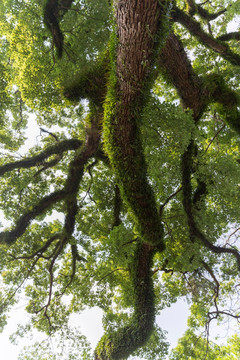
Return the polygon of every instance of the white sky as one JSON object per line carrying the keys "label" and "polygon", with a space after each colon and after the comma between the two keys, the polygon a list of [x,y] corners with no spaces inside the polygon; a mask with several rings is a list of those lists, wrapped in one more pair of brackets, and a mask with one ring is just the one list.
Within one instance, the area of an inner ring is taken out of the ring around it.
{"label": "white sky", "polygon": [[[168,340],[173,348],[177,343],[178,338],[182,336],[187,327],[188,307],[186,303],[180,300],[175,304],[173,304],[171,308],[165,309],[160,316],[157,317],[157,323],[164,330],[168,330]],[[27,315],[23,308],[18,308],[11,311],[11,316],[4,331],[0,336],[0,351],[1,359],[12,360],[17,360],[20,352],[23,347],[33,344],[35,340],[39,340],[39,335],[35,336],[33,340],[25,339],[21,339],[18,345],[10,344],[9,337],[16,329],[18,323],[25,323]],[[92,309],[86,310],[80,315],[73,315],[71,319],[71,324],[79,327],[83,335],[87,337],[94,349],[97,343],[100,339],[103,333],[103,330],[101,322],[102,313],[99,308],[94,308]]]}

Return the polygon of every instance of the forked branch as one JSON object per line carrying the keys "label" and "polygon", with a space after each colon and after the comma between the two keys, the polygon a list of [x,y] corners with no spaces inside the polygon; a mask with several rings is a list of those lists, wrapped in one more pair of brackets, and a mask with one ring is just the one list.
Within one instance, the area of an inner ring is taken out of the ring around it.
{"label": "forked branch", "polygon": [[191,179],[192,169],[193,150],[194,146],[193,141],[192,141],[185,152],[182,157],[182,165],[181,163],[182,171],[182,176],[183,198],[183,205],[185,212],[187,216],[190,236],[190,241],[194,242],[196,238],[200,240],[204,246],[214,253],[219,254],[230,254],[234,256],[237,262],[238,267],[240,271],[240,254],[237,249],[233,248],[228,248],[215,245],[208,240],[206,235],[200,230],[195,220],[193,212],[192,191]]}
{"label": "forked branch", "polygon": [[240,66],[240,55],[233,52],[227,44],[221,41],[216,39],[210,35],[205,32],[202,28],[199,22],[198,22],[188,15],[183,11],[174,6],[173,15],[174,20],[184,26],[192,35],[197,37],[199,41],[212,50],[217,53],[223,58],[228,61],[233,65]]}
{"label": "forked branch", "polygon": [[8,163],[0,166],[0,176],[4,175],[7,172],[14,170],[14,169],[29,168],[36,166],[42,165],[46,164],[43,162],[52,155],[58,155],[70,150],[75,150],[80,148],[83,142],[77,139],[70,139],[68,140],[64,140],[57,143],[48,147],[40,153],[34,156],[26,158],[22,160],[17,161]]}

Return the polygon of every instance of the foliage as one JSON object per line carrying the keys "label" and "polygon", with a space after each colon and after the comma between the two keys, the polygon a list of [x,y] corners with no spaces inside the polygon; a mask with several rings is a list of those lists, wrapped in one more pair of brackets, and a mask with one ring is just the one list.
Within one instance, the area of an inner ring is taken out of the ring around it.
{"label": "foliage", "polygon": [[[183,296],[188,301],[191,313],[188,320],[188,329],[168,359],[239,359],[239,328],[225,345],[210,342],[210,324],[239,320],[239,280],[240,258],[238,239],[240,228],[239,194],[240,162],[239,156],[240,134],[240,62],[238,21],[240,13],[240,1],[207,1],[203,3],[192,0],[137,1],[77,0],[3,0],[0,5],[0,141],[1,145],[0,176],[1,231],[0,235],[1,301],[0,330],[7,324],[7,314],[23,293],[28,303],[26,309],[30,316],[30,323],[17,329],[16,336],[25,336],[33,327],[46,334],[47,339],[22,352],[19,359],[54,359],[77,359],[114,360],[126,358],[163,359],[168,356],[168,345],[164,331],[156,325],[155,316]],[[70,315],[98,305],[104,311],[103,324],[105,332],[92,355],[86,339],[70,326]],[[50,350],[51,340],[59,343],[59,353]],[[40,130],[35,140],[30,132],[33,125]]]}
{"label": "foliage", "polygon": [[53,338],[49,338],[45,339],[41,342],[36,343],[31,347],[25,348],[19,357],[19,360],[30,360],[34,359],[41,360],[49,359],[54,360],[65,360],[73,360],[79,357],[84,360],[88,360],[90,356],[90,348],[88,343],[86,339],[79,333],[77,329],[71,329],[63,327],[56,336],[56,340]]}
{"label": "foliage", "polygon": [[202,359],[206,358],[210,360],[219,360],[223,359],[230,360],[239,359],[239,337],[236,335],[231,337],[226,345],[218,345],[214,343],[209,343],[204,339],[201,338],[201,336],[196,336],[192,331],[187,331],[184,335],[179,341],[179,343],[176,348],[172,353],[170,357],[171,360],[190,359],[188,360],[197,359]]}

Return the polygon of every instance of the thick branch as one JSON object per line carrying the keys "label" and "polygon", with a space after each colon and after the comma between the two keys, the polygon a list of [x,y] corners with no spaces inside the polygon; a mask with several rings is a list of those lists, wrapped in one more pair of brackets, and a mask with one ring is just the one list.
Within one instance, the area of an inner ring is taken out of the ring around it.
{"label": "thick branch", "polygon": [[120,213],[121,213],[122,201],[120,193],[120,190],[117,184],[115,187],[114,201],[113,214],[113,221],[112,228],[113,228],[121,224]]}
{"label": "thick branch", "polygon": [[238,40],[239,42],[240,38],[240,33],[239,31],[237,32],[232,32],[225,34],[222,35],[217,38],[217,40],[223,41]]}
{"label": "thick branch", "polygon": [[73,100],[87,99],[93,104],[101,108],[103,103],[105,99],[107,87],[107,73],[109,69],[109,54],[107,53],[105,57],[96,62],[94,66],[92,66],[90,70],[83,70],[76,79],[65,85],[64,90],[64,96],[69,99],[75,101]]}
{"label": "thick branch", "polygon": [[219,11],[215,13],[211,13],[205,9],[200,5],[197,5],[197,11],[201,18],[206,19],[204,20],[210,21],[214,20],[220,16],[220,15],[224,14],[227,10],[226,8]]}
{"label": "thick branch", "polygon": [[70,139],[68,140],[64,140],[53,145],[48,147],[39,154],[25,159],[14,162],[8,163],[1,166],[0,167],[0,176],[4,175],[6,172],[14,170],[14,169],[27,168],[38,166],[44,163],[44,161],[52,155],[57,154],[61,154],[64,152],[71,150],[75,150],[81,147],[82,143],[80,140],[74,139]]}
{"label": "thick branch", "polygon": [[222,57],[229,62],[234,65],[240,66],[240,56],[232,51],[227,44],[215,39],[211,36],[206,33],[201,27],[200,23],[199,23],[189,16],[183,11],[174,6],[173,17],[175,21],[179,23],[189,30],[190,33],[195,36],[206,46],[216,52]]}
{"label": "thick branch", "polygon": [[20,217],[17,221],[15,226],[13,230],[8,231],[0,233],[0,244],[6,244],[10,245],[14,243],[25,231],[29,225],[32,220],[43,213],[48,209],[50,209],[55,203],[60,201],[64,199],[67,195],[66,191],[62,190],[53,193],[45,197],[41,200],[34,206],[32,210],[29,211]]}
{"label": "thick branch", "polygon": [[[50,257],[49,256],[50,262],[48,269],[49,273],[49,294],[47,303],[36,312],[38,313],[44,310],[43,315],[48,321],[50,329],[51,327],[51,319],[48,313],[48,309],[52,300],[52,290],[54,279],[54,266],[59,256],[63,251],[65,247],[68,243],[74,231],[75,221],[78,209],[77,198],[80,182],[84,172],[84,168],[88,160],[96,153],[100,139],[99,123],[100,119],[99,114],[96,116],[90,115],[90,126],[86,130],[86,139],[84,147],[78,152],[76,152],[75,156],[69,166],[68,176],[64,188],[64,192],[65,196],[64,199],[67,210],[65,217],[64,227],[62,232],[57,236],[60,240],[56,245]],[[71,245],[72,255],[72,273],[69,281],[65,286],[59,296],[62,296],[65,292],[68,286],[71,284],[75,274],[76,268],[76,261],[81,259],[77,251],[76,245]],[[45,251],[52,241],[53,238],[47,242],[44,247],[40,249],[41,252]],[[39,257],[39,250],[35,254]]]}
{"label": "thick branch", "polygon": [[127,358],[135,349],[143,345],[148,339],[152,330],[155,316],[154,313],[154,296],[151,272],[152,261],[154,253],[153,249],[149,244],[137,244],[133,266],[132,280],[134,288],[134,298],[135,296],[134,312],[129,322],[129,324],[119,329],[114,333],[104,335],[100,341],[95,351],[95,360],[114,360]]}
{"label": "thick branch", "polygon": [[231,89],[220,75],[216,73],[212,73],[205,77],[205,83],[209,90],[209,94],[210,102],[216,102],[221,105],[218,107],[218,111],[223,117],[223,118],[231,128],[240,134],[240,123],[239,98],[236,92]]}
{"label": "thick branch", "polygon": [[[224,84],[223,80],[215,79],[213,89],[209,90],[207,86],[211,87],[213,78],[209,79],[210,81],[204,83],[194,73],[183,47],[179,39],[175,35],[171,34],[168,38],[165,46],[160,55],[160,63],[172,83],[176,88],[182,100],[184,108],[189,108],[193,110],[195,122],[197,122],[207,104],[212,101],[216,101],[222,103],[229,108],[237,105],[233,92],[224,85],[219,86],[219,83]],[[206,184],[200,183],[193,199],[192,198],[191,178],[192,168],[192,155],[194,146],[192,142],[182,158],[183,174],[182,182],[184,195],[183,200],[184,207],[188,217],[190,232],[190,239],[194,242],[194,237],[198,237],[209,249],[217,253],[230,253],[235,256],[240,266],[240,258],[238,252],[234,249],[223,248],[213,245],[198,229],[195,222],[192,209],[193,203],[197,204],[200,199],[201,195],[206,194]],[[237,131],[239,126],[237,109],[236,115],[233,119],[228,115],[231,119],[231,124]]]}
{"label": "thick branch", "polygon": [[55,158],[50,161],[46,162],[44,162],[42,168],[37,171],[34,175],[35,177],[39,175],[39,174],[47,169],[48,169],[55,166],[56,165],[61,161],[62,157],[62,156],[63,155],[59,154],[55,156]]}
{"label": "thick branch", "polygon": [[172,33],[168,38],[165,45],[160,53],[159,62],[161,66],[161,71],[176,89],[182,102],[184,110],[190,108],[193,112],[193,116],[196,123],[197,123],[206,107],[208,105],[213,102],[216,102],[222,105],[218,108],[223,114],[225,120],[231,128],[240,133],[240,113],[238,109],[239,101],[238,97],[234,91],[227,86],[225,80],[218,74],[213,73],[207,75],[202,80],[194,71],[189,60],[180,40]]}
{"label": "thick branch", "polygon": [[187,216],[190,234],[190,240],[194,242],[197,237],[201,241],[204,246],[213,252],[217,254],[223,254],[225,253],[232,254],[236,259],[239,270],[240,270],[240,256],[239,252],[235,249],[231,248],[231,249],[223,247],[216,246],[210,242],[204,234],[198,227],[195,221],[193,213],[192,197],[191,174],[192,165],[193,149],[193,142],[191,142],[186,151],[182,157],[182,175],[183,197],[183,205]]}
{"label": "thick branch", "polygon": [[197,6],[195,2],[195,0],[185,0],[186,4],[186,9],[188,14],[192,16],[197,12]]}
{"label": "thick branch", "polygon": [[196,4],[195,0],[186,0],[187,8],[187,13],[192,16],[198,13],[199,16],[204,19],[208,21],[214,20],[215,19],[227,11],[227,9],[223,9],[219,11],[216,13],[211,13],[203,8],[201,5],[197,4]]}
{"label": "thick branch", "polygon": [[64,37],[59,25],[59,18],[63,16],[65,12],[69,9],[73,1],[74,0],[45,0],[44,9],[44,22],[47,27],[50,31],[52,35],[53,39],[53,42],[56,47],[59,58],[61,58],[63,50],[63,43]]}
{"label": "thick branch", "polygon": [[206,106],[208,97],[208,92],[204,86],[203,87],[203,82],[197,74],[195,74],[184,48],[179,38],[176,35],[172,34],[168,37],[165,45],[161,51],[160,55],[159,60],[161,67],[161,72],[166,75],[167,79],[173,84],[177,91],[185,109],[189,108],[193,111],[193,115],[196,122],[199,119],[203,112]]}
{"label": "thick branch", "polygon": [[[237,101],[233,92],[224,85],[224,80],[216,78],[216,76],[211,76],[210,81],[204,82],[200,80],[193,70],[182,45],[180,41],[175,35],[171,34],[168,38],[166,43],[160,55],[160,63],[164,72],[165,72],[172,83],[176,88],[183,103],[183,107],[192,109],[195,121],[197,122],[206,106],[210,101],[217,101],[229,108],[236,107]],[[183,174],[182,182],[184,195],[183,200],[184,207],[187,214],[190,230],[190,238],[193,242],[196,235],[209,249],[217,253],[232,253],[236,258],[239,266],[240,264],[240,258],[238,252],[234,249],[222,248],[211,244],[203,234],[198,229],[195,222],[192,209],[193,203],[197,204],[202,195],[206,194],[206,186],[203,182],[199,182],[199,186],[192,200],[191,176],[192,170],[192,156],[194,145],[192,141],[182,158]],[[239,126],[239,120],[238,112],[236,109],[233,119],[229,113],[231,121],[231,126],[238,130]],[[211,91],[207,88],[212,86]]]}
{"label": "thick branch", "polygon": [[105,107],[106,113],[104,127],[106,150],[108,154],[113,168],[117,176],[122,193],[132,215],[142,240],[152,244],[159,244],[160,248],[164,248],[162,237],[163,233],[152,189],[147,178],[146,164],[140,137],[139,122],[149,91],[149,86],[152,81],[156,48],[158,44],[158,32],[163,29],[163,25],[166,20],[167,2],[163,3],[161,8],[158,1],[140,1],[129,0],[125,2],[118,2],[116,13],[117,36],[116,53],[112,54],[112,58],[117,60],[112,65],[111,77],[115,80],[110,84],[108,106]]}
{"label": "thick branch", "polygon": [[[27,212],[18,219],[13,230],[0,233],[0,243],[4,243],[10,245],[25,232],[31,221],[49,209],[56,203],[65,199],[68,210],[65,221],[65,235],[72,234],[77,210],[77,206],[76,199],[81,179],[84,171],[84,167],[87,162],[94,154],[97,150],[100,139],[99,123],[101,116],[93,116],[91,126],[86,131],[86,140],[84,148],[77,153],[69,166],[68,176],[63,189],[55,192],[45,197],[36,204],[31,210]],[[53,151],[56,151],[55,147]]]}

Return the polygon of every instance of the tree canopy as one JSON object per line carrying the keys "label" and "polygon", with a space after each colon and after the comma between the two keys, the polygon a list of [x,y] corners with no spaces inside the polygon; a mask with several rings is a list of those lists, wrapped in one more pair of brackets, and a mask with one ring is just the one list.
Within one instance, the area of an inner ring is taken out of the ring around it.
{"label": "tree canopy", "polygon": [[[0,233],[1,303],[0,325],[2,330],[7,321],[7,313],[23,293],[28,302],[26,309],[31,316],[30,324],[18,328],[17,334],[22,336],[33,327],[51,337],[56,336],[68,353],[50,354],[45,342],[37,352],[38,346],[20,355],[20,359],[75,359],[116,360],[136,356],[148,360],[167,359],[168,347],[164,331],[155,323],[155,316],[180,298],[185,298],[189,303],[191,314],[188,320],[188,329],[169,359],[238,359],[240,351],[238,334],[234,335],[223,347],[209,342],[210,325],[232,319],[237,323],[240,317],[239,294],[240,251],[238,237],[240,230],[240,159],[239,155],[240,135],[240,70],[239,29],[240,1],[150,0],[3,0],[0,4],[0,136],[1,146],[0,173],[1,178],[0,195],[2,224]],[[69,315],[97,305],[104,311],[103,323],[105,332],[92,355],[85,337],[69,326]],[[35,122],[40,135],[32,139],[31,129]]]}

